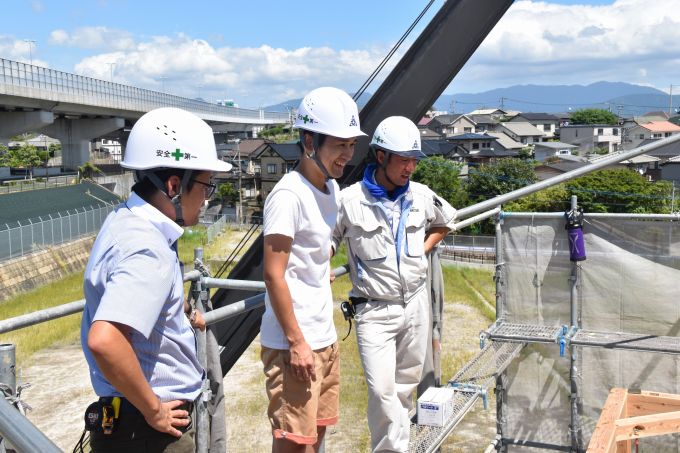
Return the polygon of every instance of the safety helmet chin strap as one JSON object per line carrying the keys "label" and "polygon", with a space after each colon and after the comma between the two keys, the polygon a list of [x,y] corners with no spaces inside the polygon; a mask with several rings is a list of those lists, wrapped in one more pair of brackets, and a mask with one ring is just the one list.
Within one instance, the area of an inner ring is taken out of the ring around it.
{"label": "safety helmet chin strap", "polygon": [[[316,164],[323,174],[326,180],[332,179],[330,175],[326,168],[320,160],[317,154],[317,150],[319,149],[320,135],[319,133],[315,132],[301,130],[301,136],[300,145],[302,148],[304,157],[312,159]],[[308,155],[305,147],[305,141],[304,137],[305,133],[312,134],[312,152]]]}
{"label": "safety helmet chin strap", "polygon": [[141,181],[145,178],[148,178],[156,188],[157,188],[169,198],[175,210],[175,223],[180,226],[184,226],[184,222],[181,204],[181,197],[183,190],[187,186],[192,174],[192,170],[185,170],[181,182],[178,194],[172,197],[170,197],[164,185],[163,181],[152,171],[139,170],[135,172],[138,180]]}
{"label": "safety helmet chin strap", "polygon": [[[387,170],[386,172],[388,162],[391,152],[382,148],[377,148],[372,145],[373,150],[375,154],[375,158],[380,167],[383,171],[385,177],[389,183],[396,187],[401,187],[389,177]],[[377,150],[383,151],[385,157],[382,163],[379,163],[377,157]]]}

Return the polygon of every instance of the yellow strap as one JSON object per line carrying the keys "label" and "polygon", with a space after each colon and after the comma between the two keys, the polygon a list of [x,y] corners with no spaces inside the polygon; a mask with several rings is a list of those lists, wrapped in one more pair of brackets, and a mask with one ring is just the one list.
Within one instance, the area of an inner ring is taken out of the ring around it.
{"label": "yellow strap", "polygon": [[120,397],[113,397],[111,405],[113,406],[114,410],[114,418],[117,419],[119,418],[120,409],[121,401]]}

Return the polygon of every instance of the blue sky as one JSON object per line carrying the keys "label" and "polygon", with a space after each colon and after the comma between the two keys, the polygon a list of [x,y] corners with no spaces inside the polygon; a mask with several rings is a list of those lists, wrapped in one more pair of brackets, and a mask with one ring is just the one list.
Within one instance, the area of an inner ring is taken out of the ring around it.
{"label": "blue sky", "polygon": [[[3,3],[3,26],[0,30],[0,57],[27,62],[107,80],[212,100],[230,98],[245,107],[259,107],[295,98],[320,85],[333,85],[351,92],[357,89],[428,2],[421,0],[332,1],[297,4],[291,2],[252,0],[246,2],[126,0],[11,0]],[[680,0],[657,2],[646,0],[531,1],[517,0],[445,92],[476,92],[517,84],[585,84],[603,80],[637,83],[668,90],[669,84],[680,84]],[[410,39],[411,43],[445,0],[437,0]]]}

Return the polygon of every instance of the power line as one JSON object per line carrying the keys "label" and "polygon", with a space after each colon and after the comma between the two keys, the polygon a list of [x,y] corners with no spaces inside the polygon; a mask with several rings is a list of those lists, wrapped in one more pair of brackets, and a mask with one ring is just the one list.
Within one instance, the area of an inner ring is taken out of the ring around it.
{"label": "power line", "polygon": [[384,58],[378,66],[357,91],[354,95],[353,98],[356,102],[376,77],[404,41],[433,4],[435,0],[431,0],[429,2],[410,26]]}

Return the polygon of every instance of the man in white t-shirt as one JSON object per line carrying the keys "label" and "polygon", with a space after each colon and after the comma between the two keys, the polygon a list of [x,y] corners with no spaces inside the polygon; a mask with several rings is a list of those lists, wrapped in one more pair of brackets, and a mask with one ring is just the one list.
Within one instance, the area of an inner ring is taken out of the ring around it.
{"label": "man in white t-shirt", "polygon": [[338,185],[333,179],[342,176],[344,168],[352,157],[357,138],[365,134],[360,130],[357,105],[344,91],[324,86],[306,94],[299,107],[294,127],[300,130],[301,157],[297,168],[283,177],[267,197],[264,209],[264,280],[266,284],[266,310],[261,323],[262,358],[269,400],[268,415],[272,426],[273,452],[303,452],[310,446],[318,452],[327,426],[337,423],[339,400],[339,362],[337,337],[333,321],[333,305],[330,281],[331,238],[338,210]]}

